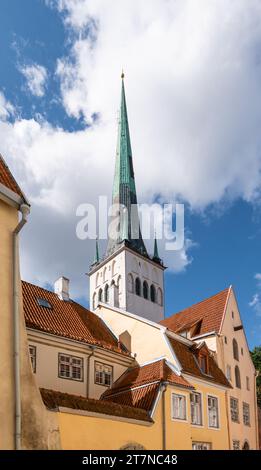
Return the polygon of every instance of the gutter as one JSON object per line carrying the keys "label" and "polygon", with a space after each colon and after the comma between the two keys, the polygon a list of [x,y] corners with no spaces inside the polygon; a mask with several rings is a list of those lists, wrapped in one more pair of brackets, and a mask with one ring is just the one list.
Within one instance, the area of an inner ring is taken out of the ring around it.
{"label": "gutter", "polygon": [[86,379],[87,383],[86,392],[86,397],[89,398],[90,380],[90,359],[94,354],[95,350],[95,346],[91,346],[90,348],[91,350],[91,354],[88,355],[87,362],[87,375]]}
{"label": "gutter", "polygon": [[14,334],[14,342],[13,346],[14,364],[15,404],[15,450],[21,450],[21,392],[20,369],[20,326],[19,303],[20,282],[19,281],[19,263],[18,242],[19,234],[26,223],[30,210],[30,206],[24,203],[20,205],[19,210],[23,216],[13,232],[13,312]]}
{"label": "gutter", "polygon": [[162,397],[162,450],[166,450],[166,424],[165,401],[165,393],[167,389],[167,385],[166,383],[162,383],[161,387]]}

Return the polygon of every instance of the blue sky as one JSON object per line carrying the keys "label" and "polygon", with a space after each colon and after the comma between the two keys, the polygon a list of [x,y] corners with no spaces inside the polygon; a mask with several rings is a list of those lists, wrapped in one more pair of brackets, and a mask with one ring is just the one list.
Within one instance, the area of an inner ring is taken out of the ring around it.
{"label": "blue sky", "polygon": [[[261,33],[257,19],[261,17],[258,2],[251,0],[247,19],[244,15],[244,1],[223,10],[222,1],[210,8],[207,1],[201,12],[194,12],[191,0],[186,0],[175,10],[166,3],[153,0],[149,11],[135,1],[126,0],[124,10],[117,1],[109,12],[105,2],[78,0],[53,1],[35,0],[2,0],[0,26],[0,90],[4,109],[0,126],[0,149],[32,203],[32,216],[22,238],[22,273],[24,278],[42,285],[51,285],[57,276],[64,274],[72,279],[72,293],[85,304],[88,293],[85,273],[93,256],[94,242],[79,242],[75,236],[75,210],[79,202],[97,202],[98,195],[111,193],[116,139],[116,120],[119,103],[121,66],[126,70],[126,87],[138,196],[141,201],[150,201],[160,194],[166,200],[182,200],[185,204],[186,233],[190,243],[183,251],[170,258],[160,243],[161,254],[171,269],[166,271],[166,314],[176,312],[233,284],[251,348],[261,342],[261,287],[258,275],[261,271],[260,243],[261,239],[260,186],[261,111],[260,68]],[[31,73],[37,74],[38,80],[33,82]],[[119,22],[114,23],[116,6]]]}

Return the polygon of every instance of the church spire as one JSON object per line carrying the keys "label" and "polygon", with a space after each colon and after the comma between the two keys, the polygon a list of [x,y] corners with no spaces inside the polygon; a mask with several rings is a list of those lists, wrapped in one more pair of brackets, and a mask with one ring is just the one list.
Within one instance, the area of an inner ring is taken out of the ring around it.
{"label": "church spire", "polygon": [[127,210],[127,228],[125,216],[120,219],[120,236],[117,241],[115,236],[109,239],[107,251],[108,256],[118,249],[120,243],[124,241],[132,248],[147,256],[147,252],[142,238],[139,223],[138,212],[134,210],[132,205],[137,205],[137,198],[133,165],[131,144],[128,119],[125,93],[124,78],[124,73],[122,72],[121,77],[122,81],[121,92],[121,99],[120,112],[118,126],[118,134],[116,156],[115,170],[113,186],[113,204],[123,205]]}
{"label": "church spire", "polygon": [[98,238],[96,237],[95,253],[95,257],[93,263],[94,264],[99,263],[100,260],[99,253]]}
{"label": "church spire", "polygon": [[160,260],[159,254],[158,251],[158,247],[156,234],[155,232],[154,243],[154,249],[153,260],[157,262],[161,261]]}

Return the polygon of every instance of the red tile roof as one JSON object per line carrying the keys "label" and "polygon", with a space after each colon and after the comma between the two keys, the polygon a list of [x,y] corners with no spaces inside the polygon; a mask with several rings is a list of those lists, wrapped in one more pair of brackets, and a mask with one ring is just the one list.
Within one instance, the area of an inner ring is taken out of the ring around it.
{"label": "red tile roof", "polygon": [[24,199],[25,199],[23,194],[20,188],[12,174],[10,170],[6,164],[3,158],[0,153],[0,183],[4,185],[6,187],[11,190]]}
{"label": "red tile roof", "polygon": [[201,372],[200,368],[197,361],[198,349],[196,344],[189,346],[179,341],[169,337],[168,339],[172,346],[177,358],[180,363],[182,368],[182,372],[187,373],[199,378],[225,386],[231,388],[230,384],[226,378],[222,371],[218,366],[212,354],[209,352],[208,356],[208,360],[209,370],[207,375]]}
{"label": "red tile roof", "polygon": [[[129,356],[130,354],[123,345],[119,344],[117,340],[102,320],[96,315],[74,301],[63,301],[54,293],[47,290],[24,281],[22,281],[23,302],[24,314],[27,327],[39,330],[60,336],[90,344],[99,346]],[[38,305],[37,299],[45,299],[52,305],[52,310]]]}
{"label": "red tile roof", "polygon": [[116,403],[87,398],[62,392],[44,389],[40,389],[43,401],[46,407],[53,410],[62,407],[87,411],[94,413],[98,413],[131,419],[153,422],[149,415],[145,410]]}
{"label": "red tile roof", "polygon": [[231,288],[227,288],[219,293],[187,308],[161,321],[160,323],[175,332],[180,332],[183,330],[189,329],[197,320],[199,322],[196,336],[214,331],[218,333],[220,329],[223,316],[229,293]]}
{"label": "red tile roof", "polygon": [[187,388],[194,388],[190,383],[181,376],[178,376],[168,365],[165,360],[161,360],[142,366],[138,366],[133,368],[129,368],[102,396],[101,399],[113,401],[113,402],[146,409],[147,411],[151,410],[159,389],[160,383],[167,382],[179,386]]}

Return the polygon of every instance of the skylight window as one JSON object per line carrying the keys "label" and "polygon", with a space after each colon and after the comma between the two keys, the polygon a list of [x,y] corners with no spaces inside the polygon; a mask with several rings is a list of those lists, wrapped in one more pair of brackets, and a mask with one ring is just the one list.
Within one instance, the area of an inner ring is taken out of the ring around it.
{"label": "skylight window", "polygon": [[38,305],[45,308],[52,309],[52,307],[50,303],[45,299],[41,298],[37,298],[37,301]]}

